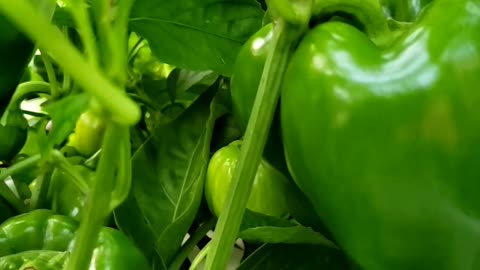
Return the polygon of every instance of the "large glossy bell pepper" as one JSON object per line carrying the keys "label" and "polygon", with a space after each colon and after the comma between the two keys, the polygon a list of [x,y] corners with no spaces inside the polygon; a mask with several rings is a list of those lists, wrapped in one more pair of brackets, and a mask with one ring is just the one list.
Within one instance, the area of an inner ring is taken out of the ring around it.
{"label": "large glossy bell pepper", "polygon": [[339,23],[326,23],[310,31],[301,42],[290,63],[284,82],[281,112],[283,139],[289,168],[295,180],[311,201],[338,243],[362,269],[375,270],[467,270],[480,269],[480,173],[478,144],[480,137],[480,0],[436,0],[404,35],[384,49],[379,49],[361,32],[350,25]]}
{"label": "large glossy bell pepper", "polygon": [[[273,36],[271,24],[267,24],[247,41],[241,49],[236,59],[234,70],[231,80],[231,90],[233,113],[235,118],[243,131],[245,131],[257,92],[258,87],[264,66]],[[286,175],[289,175],[285,159],[284,151],[282,146],[282,136],[280,130],[280,119],[279,110],[277,110],[274,116],[270,133],[269,133],[263,156],[272,165]],[[394,20],[402,20],[409,21],[418,15],[423,7],[431,0],[422,0],[421,4],[414,0],[405,0],[397,1],[383,0],[383,8],[389,16],[394,16]],[[340,1],[335,0],[331,1],[317,0],[315,6],[315,14],[311,21],[322,21],[335,15],[337,10],[342,13],[349,11],[356,8],[357,3],[342,5]],[[352,17],[363,16],[361,10]],[[330,9],[329,3],[333,3],[334,8]],[[279,100],[279,108],[283,101]],[[362,2],[357,0],[351,2]]]}
{"label": "large glossy bell pepper", "polygon": [[[361,269],[372,270],[467,270],[480,269],[480,183],[479,148],[480,132],[480,0],[436,0],[427,6],[418,19],[395,38],[386,38],[386,42],[379,42],[381,35],[374,39],[352,25],[339,22],[324,22],[309,30],[296,49],[283,82],[280,108],[282,137],[289,170],[294,179],[312,203],[337,243]],[[259,40],[269,34],[267,32],[252,39]]]}
{"label": "large glossy bell pepper", "polygon": [[[19,269],[15,268],[41,258],[45,262],[52,264],[54,258],[67,260],[74,243],[74,238],[78,228],[78,223],[69,217],[58,215],[54,215],[52,211],[40,209],[11,218],[0,225],[0,266],[9,266],[12,268],[1,268],[4,269]],[[119,231],[114,229],[105,227],[101,231],[94,252],[89,269],[104,270],[116,269],[114,270],[150,269],[142,253],[130,242],[128,238]],[[57,252],[66,252],[66,256],[61,256],[62,254]],[[36,253],[32,251],[44,251],[44,253]]]}

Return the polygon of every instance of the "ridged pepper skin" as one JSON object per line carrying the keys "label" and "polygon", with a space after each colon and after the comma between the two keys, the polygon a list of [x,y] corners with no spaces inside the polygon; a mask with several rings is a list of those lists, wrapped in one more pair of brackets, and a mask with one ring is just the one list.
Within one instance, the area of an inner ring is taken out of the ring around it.
{"label": "ridged pepper skin", "polygon": [[[5,256],[17,254],[22,257],[25,251],[43,250],[46,251],[71,251],[73,247],[73,240],[78,228],[78,223],[74,220],[66,216],[56,215],[51,210],[40,209],[11,218],[0,225],[0,260]],[[145,270],[149,269],[147,262],[142,253],[130,242],[128,238],[119,231],[105,226],[101,231],[95,248],[93,257],[90,264],[90,269],[103,270],[129,270],[134,269]]]}
{"label": "ridged pepper skin", "polygon": [[436,0],[424,12],[417,22],[393,44],[382,50],[376,47],[363,33],[351,26],[337,22],[322,24],[313,29],[305,36],[291,59],[282,89],[281,119],[283,140],[289,169],[294,179],[312,203],[338,244],[364,270],[480,270],[480,133],[480,0]]}
{"label": "ridged pepper skin", "polygon": [[0,269],[5,270],[62,270],[66,265],[69,253],[68,252],[36,250],[26,251],[17,254],[0,257]]}
{"label": "ridged pepper skin", "polygon": [[[247,208],[252,211],[266,215],[278,217],[288,217],[288,209],[286,197],[286,192],[288,187],[289,181],[285,176],[266,162],[262,160],[257,170],[249,199],[247,203]],[[208,205],[212,212],[218,217],[223,209],[229,190],[234,171],[240,154],[241,141],[235,141],[218,150],[212,157],[208,166],[205,187],[205,195]]]}

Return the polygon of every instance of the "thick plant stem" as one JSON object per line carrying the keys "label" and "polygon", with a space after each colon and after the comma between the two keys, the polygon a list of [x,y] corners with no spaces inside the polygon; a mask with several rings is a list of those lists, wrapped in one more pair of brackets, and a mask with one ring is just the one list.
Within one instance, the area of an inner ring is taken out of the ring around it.
{"label": "thick plant stem", "polygon": [[132,125],[138,122],[141,116],[141,111],[139,107],[136,103],[129,99],[125,92],[116,86],[104,76],[96,66],[88,62],[72,44],[68,41],[57,27],[49,23],[47,19],[38,13],[27,0],[0,0],[0,12],[8,18],[28,36],[37,43],[39,47],[46,49],[59,64],[64,68],[65,72],[69,73],[83,89],[91,95],[109,112],[111,116],[116,122],[128,125]]}
{"label": "thick plant stem", "polygon": [[271,125],[276,106],[278,102],[281,84],[291,54],[294,46],[299,36],[300,28],[286,23],[280,19],[274,26],[274,38],[271,51],[268,55],[253,108],[246,130],[240,154],[238,163],[233,175],[232,182],[222,213],[219,218],[211,245],[206,264],[206,269],[211,270],[224,269],[232,251],[232,247],[237,236],[240,225],[250,193],[256,171],[261,159],[262,153],[267,139],[267,135]]}
{"label": "thick plant stem", "polygon": [[104,224],[105,219],[109,213],[110,194],[114,186],[115,170],[116,167],[111,165],[116,164],[119,153],[119,144],[126,142],[119,134],[124,134],[123,129],[128,128],[111,122],[107,125],[102,146],[102,152],[91,191],[88,193],[84,216],[82,216],[81,224],[75,239],[75,244],[69,261],[66,269],[71,270],[81,270],[88,269],[94,247],[95,247],[99,233]]}
{"label": "thick plant stem", "polygon": [[170,265],[168,270],[180,270],[183,263],[188,257],[188,256],[193,249],[199,242],[210,230],[214,228],[216,222],[216,218],[212,217],[198,228],[195,232],[187,241],[182,247],[180,251]]}

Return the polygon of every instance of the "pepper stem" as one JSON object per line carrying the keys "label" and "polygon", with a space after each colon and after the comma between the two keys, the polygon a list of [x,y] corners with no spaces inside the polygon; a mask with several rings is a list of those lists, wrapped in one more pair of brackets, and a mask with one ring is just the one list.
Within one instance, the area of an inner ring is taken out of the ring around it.
{"label": "pepper stem", "polygon": [[85,214],[82,218],[79,230],[76,237],[71,259],[69,261],[66,269],[71,270],[79,270],[88,269],[92,254],[98,238],[98,235],[110,210],[109,206],[111,197],[110,194],[114,186],[115,172],[116,167],[111,165],[117,164],[117,160],[119,155],[120,150],[118,146],[129,142],[123,135],[126,127],[111,122],[107,125],[102,147],[102,152],[91,190],[89,191],[85,208]]}
{"label": "pepper stem", "polygon": [[279,19],[273,27],[273,43],[266,62],[253,108],[246,130],[237,166],[234,172],[228,195],[222,213],[219,218],[213,239],[207,256],[206,269],[224,269],[232,251],[232,247],[239,231],[240,225],[250,193],[254,179],[268,135],[280,94],[280,89],[287,66],[294,47],[306,26],[299,26],[291,24]]}
{"label": "pepper stem", "polygon": [[177,270],[181,269],[182,264],[194,248],[200,241],[210,230],[214,228],[217,218],[213,217],[201,225],[182,247],[181,249],[169,266],[168,270]]}
{"label": "pepper stem", "polygon": [[369,37],[377,46],[382,47],[388,46],[391,42],[394,36],[388,25],[388,21],[385,16],[379,1],[377,0],[319,0],[315,2],[312,13],[313,15],[314,13],[313,20],[336,14],[347,14],[354,17],[363,27],[365,32]]}

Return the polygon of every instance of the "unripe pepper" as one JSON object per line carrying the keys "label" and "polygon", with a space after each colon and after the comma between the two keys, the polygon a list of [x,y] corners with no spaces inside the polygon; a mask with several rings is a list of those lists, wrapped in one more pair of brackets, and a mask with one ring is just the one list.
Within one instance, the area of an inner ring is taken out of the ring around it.
{"label": "unripe pepper", "polygon": [[[55,215],[51,210],[39,209],[28,213],[13,217],[6,221],[0,225],[0,266],[5,267],[1,269],[18,269],[20,266],[37,259],[43,254],[44,260],[49,261],[55,257],[62,258],[58,252],[71,252],[74,244],[73,240],[80,224],[67,216]],[[91,260],[89,269],[104,270],[129,270],[133,269],[144,270],[150,269],[144,256],[127,237],[117,230],[105,226],[100,232],[94,251],[94,255]],[[30,251],[44,251],[38,254],[27,253]]]}
{"label": "unripe pepper", "polygon": [[69,140],[68,145],[73,147],[82,155],[86,157],[90,157],[91,156],[100,149],[102,142],[105,129],[105,120],[99,115],[91,110],[89,110],[79,116],[81,117],[76,121],[75,132],[70,136]]}
{"label": "unripe pepper", "polygon": [[[247,205],[248,209],[262,214],[279,217],[286,217],[288,214],[288,208],[286,200],[286,189],[289,182],[285,176],[265,161],[261,161],[257,171],[250,196]],[[207,171],[207,177],[205,187],[205,193],[208,205],[212,212],[218,217],[222,210],[229,191],[230,185],[240,152],[241,141],[235,141],[218,150],[212,157],[209,163]]]}

